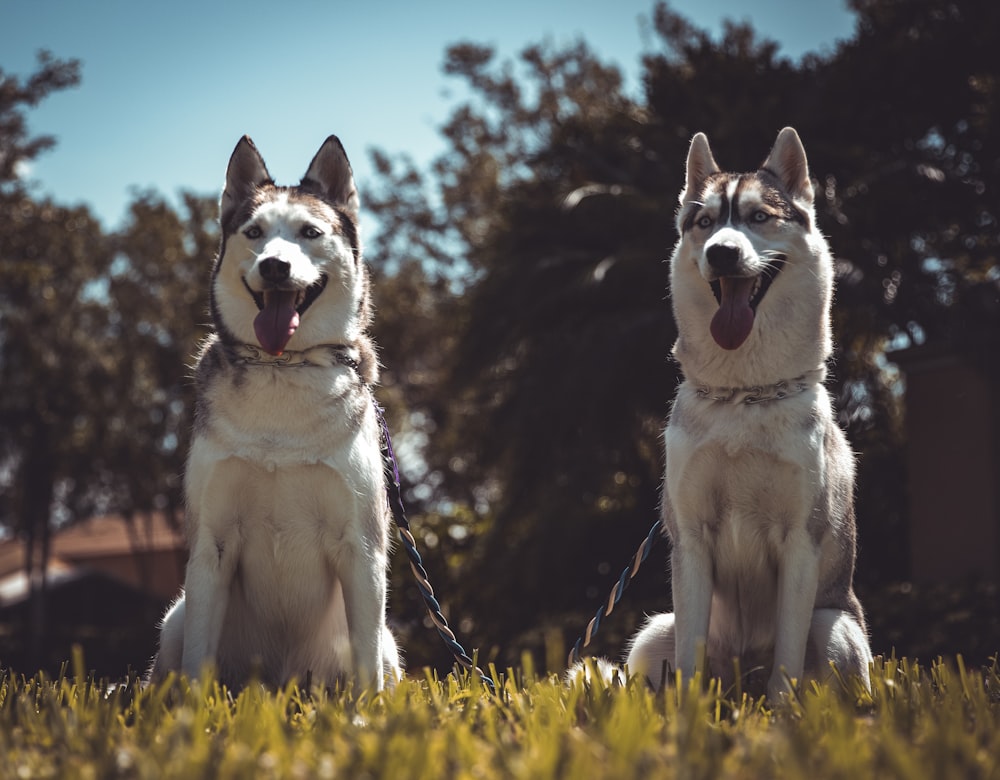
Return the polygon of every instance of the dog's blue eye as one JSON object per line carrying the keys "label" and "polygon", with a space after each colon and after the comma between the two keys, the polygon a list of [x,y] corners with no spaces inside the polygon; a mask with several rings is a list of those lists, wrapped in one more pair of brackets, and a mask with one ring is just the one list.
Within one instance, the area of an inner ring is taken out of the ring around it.
{"label": "dog's blue eye", "polygon": [[244,231],[244,235],[251,240],[259,238],[262,236],[262,232],[261,228],[253,224]]}
{"label": "dog's blue eye", "polygon": [[753,222],[758,223],[762,223],[767,221],[771,218],[771,214],[765,211],[761,210],[757,210],[752,214],[751,218]]}
{"label": "dog's blue eye", "polygon": [[303,237],[309,239],[313,239],[322,235],[322,231],[316,227],[311,225],[304,225],[300,232]]}
{"label": "dog's blue eye", "polygon": [[696,225],[702,229],[706,229],[712,226],[714,220],[709,216],[706,215],[701,217],[696,221]]}

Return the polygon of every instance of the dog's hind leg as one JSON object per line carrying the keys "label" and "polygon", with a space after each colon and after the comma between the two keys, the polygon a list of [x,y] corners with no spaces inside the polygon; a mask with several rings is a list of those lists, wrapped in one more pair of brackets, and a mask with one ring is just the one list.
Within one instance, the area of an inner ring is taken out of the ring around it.
{"label": "dog's hind leg", "polygon": [[403,678],[403,669],[399,654],[398,648],[395,638],[389,628],[385,627],[382,633],[382,674],[387,686],[391,687]]}
{"label": "dog's hind leg", "polygon": [[675,619],[673,613],[664,613],[651,616],[631,641],[626,663],[629,675],[644,676],[654,689],[659,690],[668,682],[673,671],[675,655]]}
{"label": "dog's hind leg", "polygon": [[837,609],[816,609],[813,614],[810,629],[807,673],[826,683],[834,676],[829,664],[832,663],[841,677],[846,680],[857,675],[870,690],[870,677],[869,672],[872,656],[868,640],[864,630],[851,613]]}
{"label": "dog's hind leg", "polygon": [[161,680],[171,671],[180,670],[182,664],[185,603],[183,593],[168,609],[163,618],[160,628],[158,651],[147,676],[147,682],[157,682]]}

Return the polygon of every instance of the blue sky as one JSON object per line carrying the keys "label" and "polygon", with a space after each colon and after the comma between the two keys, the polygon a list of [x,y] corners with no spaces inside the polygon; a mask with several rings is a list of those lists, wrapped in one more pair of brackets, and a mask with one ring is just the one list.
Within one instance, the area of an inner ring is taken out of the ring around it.
{"label": "blue sky", "polygon": [[[463,40],[495,46],[502,57],[513,57],[526,45],[547,40],[559,46],[583,38],[602,59],[619,65],[630,89],[638,90],[641,54],[658,48],[650,23],[654,0],[508,0],[486,4],[475,0],[352,0],[246,0],[237,4],[196,0],[0,0],[0,70],[25,76],[33,71],[38,49],[82,61],[82,86],[52,95],[29,115],[32,132],[55,135],[59,144],[37,160],[28,173],[37,194],[48,194],[63,204],[88,203],[108,228],[119,226],[133,188],[151,188],[171,198],[183,188],[214,196],[220,189],[227,159],[241,135],[250,133],[279,183],[295,183],[327,134],[339,134],[352,161],[364,201],[364,182],[372,176],[367,150],[374,146],[391,154],[406,153],[423,165],[445,149],[437,131],[461,96],[460,85],[440,71],[446,46]],[[826,51],[853,33],[855,20],[843,0],[673,0],[672,7],[700,26],[718,33],[723,18],[751,21],[760,34],[780,42],[783,53],[795,59],[810,51]]]}

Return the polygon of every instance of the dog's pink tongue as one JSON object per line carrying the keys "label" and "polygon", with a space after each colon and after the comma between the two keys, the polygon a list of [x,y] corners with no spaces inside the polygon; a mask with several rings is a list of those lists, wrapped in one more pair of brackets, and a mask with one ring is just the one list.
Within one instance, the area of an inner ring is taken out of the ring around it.
{"label": "dog's pink tongue", "polygon": [[254,330],[259,342],[264,350],[273,355],[281,355],[286,345],[299,325],[299,315],[295,307],[296,291],[268,291],[263,293],[264,306],[254,321]]}
{"label": "dog's pink tongue", "polygon": [[753,277],[748,278],[722,277],[719,281],[721,289],[721,302],[719,308],[711,322],[710,331],[717,343],[726,350],[734,350],[741,346],[749,335],[754,322],[754,312],[749,303],[755,281]]}

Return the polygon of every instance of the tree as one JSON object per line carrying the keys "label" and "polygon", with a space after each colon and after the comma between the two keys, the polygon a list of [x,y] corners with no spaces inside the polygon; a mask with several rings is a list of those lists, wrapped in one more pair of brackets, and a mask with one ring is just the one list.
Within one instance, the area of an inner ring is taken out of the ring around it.
{"label": "tree", "polygon": [[4,520],[27,541],[27,569],[34,585],[31,632],[36,652],[40,650],[44,615],[45,572],[52,528],[98,513],[119,512],[130,518],[134,510],[163,509],[173,516],[180,504],[180,483],[192,408],[184,366],[194,351],[206,310],[206,282],[211,262],[214,228],[208,222],[215,205],[186,196],[187,223],[160,200],[142,195],[131,205],[132,218],[120,236],[107,236],[84,208],[70,209],[24,197],[6,197],[0,274],[0,378],[5,389],[0,404],[4,465],[9,478],[0,487],[12,514]]}
{"label": "tree", "polygon": [[[635,443],[655,436],[667,403],[649,372],[669,386],[672,373],[663,356],[672,338],[672,324],[662,302],[667,269],[647,254],[649,244],[664,246],[670,210],[635,141],[642,128],[638,109],[622,96],[618,70],[599,63],[582,43],[562,52],[531,46],[520,58],[528,84],[521,88],[510,64],[495,65],[490,50],[464,44],[450,49],[445,70],[467,79],[483,102],[461,106],[443,130],[455,152],[438,161],[433,171],[441,190],[434,197],[411,197],[426,233],[450,246],[453,304],[451,339],[425,345],[446,366],[437,390],[438,403],[420,407],[420,417],[432,420],[433,442],[425,451],[428,482],[439,486],[426,515],[441,553],[462,566],[452,586],[470,595],[456,609],[459,624],[481,633],[474,616],[489,612],[491,630],[510,636],[538,623],[540,613],[565,611],[608,573],[593,566],[565,566],[566,582],[547,590],[548,605],[535,598],[539,582],[552,574],[553,560],[576,562],[601,524],[636,515],[638,506],[651,507],[640,522],[652,519],[660,468],[657,449]],[[602,554],[601,562],[623,560],[635,542],[625,533]],[[610,404],[612,390],[624,384],[642,397],[638,413],[630,401]],[[477,534],[449,533],[468,519],[472,509]],[[426,254],[416,262],[439,270],[438,257]],[[386,205],[377,201],[368,205],[383,217]],[[646,284],[647,268],[660,278],[652,285]],[[384,354],[390,354],[391,341],[382,340]],[[425,204],[442,202],[442,213]]]}
{"label": "tree", "polygon": [[[101,263],[100,253],[90,254],[99,227],[84,209],[67,211],[47,202],[35,203],[26,196],[20,176],[23,166],[55,142],[51,137],[29,137],[24,112],[54,91],[75,85],[79,81],[78,62],[57,60],[41,52],[36,73],[24,80],[0,72],[0,222],[3,226],[0,262],[0,373],[4,390],[0,405],[0,459],[6,479],[4,504],[16,514],[27,544],[26,569],[33,588],[33,637],[38,643],[44,614],[44,567],[36,568],[38,561],[47,559],[49,540],[48,516],[56,485],[49,463],[65,454],[53,425],[61,417],[72,416],[75,404],[61,371],[60,354],[75,352],[77,329],[67,326],[66,293],[80,301],[91,262]],[[54,342],[37,338],[50,324],[63,328],[63,341]],[[85,321],[96,314],[86,303],[79,312]],[[66,434],[87,436],[73,427],[71,419]],[[13,500],[10,495],[15,483],[19,487]]]}
{"label": "tree", "polygon": [[38,70],[26,79],[6,74],[0,68],[0,191],[5,193],[20,187],[22,165],[34,159],[41,153],[55,144],[55,138],[45,135],[29,137],[25,113],[27,109],[38,104],[52,92],[76,86],[80,81],[79,62],[75,60],[56,60],[50,53],[43,51],[38,54]]}
{"label": "tree", "polygon": [[17,174],[23,164],[53,143],[53,138],[27,138],[23,112],[51,91],[78,83],[78,65],[41,55],[39,71],[24,81],[0,75],[0,380],[3,387],[0,405],[0,520],[26,541],[26,571],[32,586],[29,633],[33,658],[43,650],[45,579],[52,528],[98,512],[122,512],[159,507],[170,511],[179,505],[179,483],[190,417],[183,366],[194,349],[206,311],[206,284],[215,242],[214,203],[187,194],[182,216],[152,195],[139,195],[132,204],[130,222],[118,236],[108,236],[86,208],[68,208],[31,197]]}
{"label": "tree", "polygon": [[54,508],[60,503],[72,502],[83,488],[79,476],[90,471],[87,456],[98,440],[99,418],[86,414],[96,390],[106,385],[115,357],[95,344],[92,334],[105,330],[107,311],[92,297],[90,285],[108,266],[111,254],[98,224],[84,208],[68,209],[16,195],[7,195],[2,198],[3,247],[0,265],[0,376],[4,390],[0,402],[0,425],[5,471],[13,477],[2,487],[11,500],[16,530],[27,540],[26,567],[33,586],[32,637],[39,643],[44,617],[44,575]]}
{"label": "tree", "polygon": [[181,505],[181,482],[193,412],[193,386],[187,374],[199,341],[208,333],[208,280],[218,241],[217,200],[183,193],[180,212],[152,193],[140,193],[130,205],[125,227],[112,238],[116,256],[107,276],[109,324],[104,340],[130,359],[120,365],[107,392],[117,400],[109,410],[109,422],[102,448],[107,455],[109,505],[129,517],[135,511],[159,508],[173,518]]}

